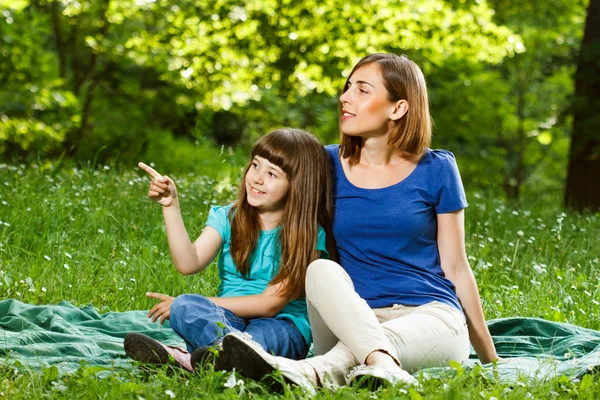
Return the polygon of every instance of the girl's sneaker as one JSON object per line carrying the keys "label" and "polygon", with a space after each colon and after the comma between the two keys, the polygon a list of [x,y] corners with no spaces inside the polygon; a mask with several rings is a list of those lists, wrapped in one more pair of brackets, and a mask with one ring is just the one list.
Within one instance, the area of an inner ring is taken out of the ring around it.
{"label": "girl's sneaker", "polygon": [[124,346],[126,354],[132,359],[146,364],[161,365],[167,364],[183,368],[190,372],[194,372],[191,362],[191,356],[189,352],[182,348],[178,347],[165,345],[145,335],[138,333],[128,333],[124,340]]}
{"label": "girl's sneaker", "polygon": [[215,347],[201,347],[194,350],[191,355],[191,365],[194,370],[197,370],[212,363],[214,371],[231,371],[233,368],[232,364],[228,356],[223,352],[222,343],[220,343]]}

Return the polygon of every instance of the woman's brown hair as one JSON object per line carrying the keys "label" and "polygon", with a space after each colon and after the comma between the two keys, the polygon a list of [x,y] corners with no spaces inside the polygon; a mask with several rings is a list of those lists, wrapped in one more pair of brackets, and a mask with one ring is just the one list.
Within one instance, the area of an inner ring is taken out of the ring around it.
{"label": "woman's brown hair", "polygon": [[[429,110],[429,101],[425,78],[419,66],[404,55],[377,53],[366,56],[355,65],[344,86],[342,94],[348,90],[350,77],[361,67],[371,63],[376,63],[379,68],[388,96],[389,101],[394,102],[401,100],[406,100],[408,104],[408,111],[397,123],[396,127],[387,140],[389,145],[414,154],[421,154],[431,144],[431,132],[432,122]],[[348,158],[351,165],[360,162],[360,153],[362,145],[362,138],[358,136],[349,136],[341,133],[340,154],[342,158]]]}
{"label": "woman's brown hair", "polygon": [[[283,170],[289,182],[289,186],[279,234],[280,252],[280,270],[272,280],[271,285],[286,281],[286,286],[282,288],[282,294],[293,299],[303,297],[306,272],[316,245],[319,225],[326,229],[329,225],[332,213],[331,178],[330,168],[326,151],[320,142],[312,134],[298,129],[283,128],[275,130],[260,138],[253,147],[251,153],[251,161],[256,156],[266,159]],[[231,239],[230,250],[237,269],[244,277],[249,275],[251,262],[260,234],[260,223],[257,210],[248,203],[245,181],[245,176],[251,165],[250,163],[244,173],[240,187],[238,200],[230,212],[231,224]]]}

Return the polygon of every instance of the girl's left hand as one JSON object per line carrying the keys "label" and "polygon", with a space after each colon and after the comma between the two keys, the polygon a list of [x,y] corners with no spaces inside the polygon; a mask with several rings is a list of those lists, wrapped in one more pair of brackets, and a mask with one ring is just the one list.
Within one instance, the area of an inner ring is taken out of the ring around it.
{"label": "girl's left hand", "polygon": [[164,294],[148,292],[145,295],[162,301],[151,308],[148,314],[148,318],[152,318],[152,322],[156,322],[156,321],[160,316],[160,324],[163,324],[165,320],[169,319],[170,315],[170,309],[171,305],[175,298]]}

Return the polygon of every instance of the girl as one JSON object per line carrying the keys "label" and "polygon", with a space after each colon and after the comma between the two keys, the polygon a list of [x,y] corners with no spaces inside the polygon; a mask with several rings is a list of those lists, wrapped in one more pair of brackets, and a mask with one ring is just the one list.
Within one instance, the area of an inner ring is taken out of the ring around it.
{"label": "girl", "polygon": [[469,339],[483,364],[498,358],[486,325],[476,282],[466,256],[464,238],[464,209],[468,205],[454,156],[448,151],[430,149],[431,124],[425,79],[419,67],[406,57],[389,54],[373,54],[362,59],[351,72],[340,97],[340,118],[341,144],[326,147],[334,173],[333,186],[335,206],[332,229],[340,261],[316,260],[307,270],[306,291],[310,320],[314,336],[316,357],[300,361],[292,361],[270,355],[242,338],[227,336],[223,343],[225,354],[232,354],[234,367],[249,378],[261,378],[278,367],[286,378],[306,388],[326,383],[340,385],[367,377],[371,380],[417,384],[416,379],[409,373],[425,367],[446,365],[450,360],[463,361],[469,356]]}
{"label": "girl", "polygon": [[[125,337],[124,347],[128,356],[143,363],[162,364],[169,362],[169,355],[180,365],[191,371],[197,363],[214,354],[209,348],[219,345],[225,334],[242,332],[267,352],[293,359],[304,358],[311,342],[311,333],[307,317],[306,303],[303,298],[306,269],[311,261],[326,255],[324,226],[329,223],[331,212],[330,171],[325,150],[314,136],[301,130],[285,128],[273,131],[259,139],[252,148],[251,159],[240,185],[239,196],[236,202],[224,207],[212,207],[204,229],[194,244],[190,240],[182,220],[175,184],[169,177],[161,175],[142,162],[138,165],[153,178],[147,195],[162,206],[172,260],[178,271],[185,275],[201,272],[220,253],[218,264],[220,283],[217,297],[206,297],[194,294],[186,294],[175,298],[160,294],[147,294],[162,301],[150,310],[148,316],[158,320],[170,319],[171,326],[186,342],[188,350],[164,345],[144,335],[132,332]],[[230,368],[226,357],[216,356],[215,369],[222,370]]]}

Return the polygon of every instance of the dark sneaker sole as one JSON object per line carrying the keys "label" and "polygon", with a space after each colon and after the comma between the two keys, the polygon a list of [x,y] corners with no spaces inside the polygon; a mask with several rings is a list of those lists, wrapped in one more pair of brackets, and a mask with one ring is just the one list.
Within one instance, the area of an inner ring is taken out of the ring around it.
{"label": "dark sneaker sole", "polygon": [[[273,385],[275,389],[283,390],[282,382],[275,378],[273,374],[277,370],[268,363],[251,347],[244,341],[233,335],[226,335],[223,341],[223,351],[231,362],[232,367],[236,369],[242,376],[257,381],[261,381]],[[294,383],[284,377],[285,383],[289,385]]]}
{"label": "dark sneaker sole", "polygon": [[132,359],[145,364],[162,365],[179,365],[178,363],[171,361],[169,353],[165,350],[159,342],[145,335],[137,333],[130,333],[125,336],[124,343],[125,353]]}
{"label": "dark sneaker sole", "polygon": [[232,364],[227,355],[222,351],[218,351],[213,348],[205,347],[201,347],[193,351],[190,360],[192,367],[195,371],[207,365],[212,364],[214,371],[231,371],[233,368]]}

